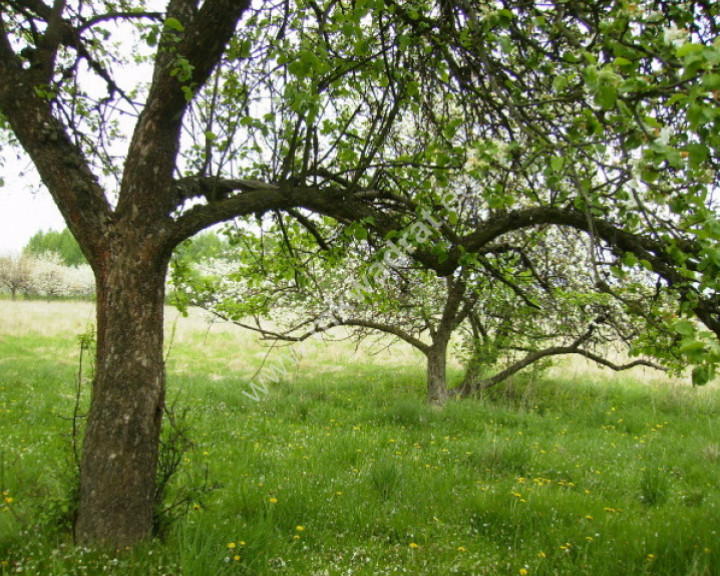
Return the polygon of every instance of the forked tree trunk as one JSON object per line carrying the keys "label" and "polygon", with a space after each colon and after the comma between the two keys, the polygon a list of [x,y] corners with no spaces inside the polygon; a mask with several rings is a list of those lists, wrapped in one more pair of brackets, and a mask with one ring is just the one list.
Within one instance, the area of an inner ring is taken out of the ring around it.
{"label": "forked tree trunk", "polygon": [[152,531],[155,497],[157,455],[163,410],[165,379],[163,356],[163,314],[166,261],[153,261],[140,250],[118,249],[120,255],[104,270],[97,274],[97,362],[90,409],[83,449],[79,509],[75,530],[78,543],[108,544],[114,547],[130,546],[149,537]]}

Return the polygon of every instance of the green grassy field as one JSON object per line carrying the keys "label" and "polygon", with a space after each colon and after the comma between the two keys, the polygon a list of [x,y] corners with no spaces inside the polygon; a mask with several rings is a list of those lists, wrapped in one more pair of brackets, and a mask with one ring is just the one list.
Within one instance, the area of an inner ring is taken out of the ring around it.
{"label": "green grassy field", "polygon": [[[222,325],[210,327],[197,317],[168,322],[168,399],[178,416],[185,410],[193,446],[185,455],[168,497],[188,497],[188,513],[167,528],[162,539],[135,550],[110,553],[74,548],[64,527],[74,478],[70,442],[79,347],[77,335],[86,332],[93,319],[90,304],[0,302],[0,574],[77,575],[308,575],[566,575],[685,575],[720,574],[720,402],[716,388],[697,390],[665,382],[650,384],[574,369],[557,370],[545,381],[518,380],[479,400],[452,401],[441,411],[423,404],[423,359],[398,345],[372,355],[347,343],[306,345],[295,359],[284,348],[269,352],[252,337]],[[282,360],[283,376],[255,401],[242,393],[264,361],[266,375]]]}

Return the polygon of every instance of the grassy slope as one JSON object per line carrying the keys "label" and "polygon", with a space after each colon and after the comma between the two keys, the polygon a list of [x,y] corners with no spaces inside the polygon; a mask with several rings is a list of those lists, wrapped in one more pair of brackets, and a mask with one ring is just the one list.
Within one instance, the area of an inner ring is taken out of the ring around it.
{"label": "grassy slope", "polygon": [[195,448],[187,454],[175,490],[202,482],[205,469],[215,490],[194,502],[187,516],[170,528],[165,540],[131,553],[109,554],[73,549],[57,526],[64,513],[71,472],[68,446],[78,348],[76,334],[85,332],[93,314],[89,305],[0,302],[0,447],[3,499],[0,503],[0,575],[19,573],[44,574],[291,574],[296,575],[385,574],[720,574],[720,437],[717,432],[720,403],[716,391],[612,381],[574,372],[540,383],[519,382],[480,401],[451,402],[442,412],[423,405],[423,367],[419,357],[398,346],[371,358],[347,344],[307,344],[296,362],[282,349],[265,359],[265,375],[282,360],[288,372],[255,401],[242,394],[268,352],[251,337],[226,327],[208,327],[196,318],[169,323],[169,400],[187,409]]}

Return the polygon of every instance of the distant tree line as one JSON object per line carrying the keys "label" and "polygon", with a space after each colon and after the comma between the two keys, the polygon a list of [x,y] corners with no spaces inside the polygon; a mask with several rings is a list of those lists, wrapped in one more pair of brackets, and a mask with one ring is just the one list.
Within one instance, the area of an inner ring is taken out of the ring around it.
{"label": "distant tree line", "polygon": [[88,264],[83,264],[76,266],[68,266],[53,252],[46,252],[39,255],[32,255],[25,252],[21,255],[0,257],[0,291],[10,294],[11,300],[16,300],[19,294],[26,298],[37,297],[49,299],[66,298],[74,298],[89,299],[93,297],[95,291],[94,278],[92,271]]}
{"label": "distant tree line", "polygon": [[56,254],[64,266],[79,266],[87,263],[87,261],[74,237],[67,228],[61,231],[47,230],[49,231],[40,231],[30,238],[23,250],[23,254],[37,257],[41,257],[49,253]]}
{"label": "distant tree line", "polygon": [[[67,298],[92,299],[95,294],[94,275],[76,240],[67,228],[61,231],[48,230],[38,232],[32,236],[19,255],[0,255],[0,293],[9,294],[11,299],[15,300],[20,296],[26,298],[44,298],[48,299]],[[174,260],[187,266],[204,260],[217,258],[224,254],[228,246],[228,242],[212,232],[206,232],[180,245],[175,252]]]}

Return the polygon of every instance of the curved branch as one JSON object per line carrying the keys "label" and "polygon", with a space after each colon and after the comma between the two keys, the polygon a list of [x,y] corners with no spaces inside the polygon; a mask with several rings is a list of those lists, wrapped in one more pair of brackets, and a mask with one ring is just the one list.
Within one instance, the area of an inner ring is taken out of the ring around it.
{"label": "curved branch", "polygon": [[144,11],[139,12],[133,11],[115,11],[94,16],[83,23],[77,30],[78,33],[82,32],[100,23],[120,19],[148,19],[158,21],[162,21],[164,15],[162,12]]}
{"label": "curved branch", "polygon": [[341,320],[340,324],[347,326],[353,326],[367,328],[395,336],[421,351],[426,356],[430,349],[430,346],[395,326],[385,324],[366,320],[356,319]]}
{"label": "curved branch", "polygon": [[[209,312],[215,316],[243,328],[261,334],[263,338],[268,339],[291,342],[302,342],[312,337],[329,331],[339,326],[351,326],[371,329],[397,337],[419,350],[424,354],[428,353],[430,346],[410,334],[395,326],[367,320],[351,318],[343,318],[337,315],[332,315],[332,321],[323,323],[321,320],[331,318],[325,315],[308,320],[284,332],[279,332],[267,329],[259,325],[253,325],[232,319],[215,310],[210,309]],[[307,325],[313,325],[312,329],[306,331],[299,335],[291,335],[294,331]]]}
{"label": "curved branch", "polygon": [[581,348],[578,341],[568,346],[561,346],[551,347],[530,353],[524,357],[493,376],[479,381],[465,382],[451,393],[456,396],[467,396],[495,386],[499,384],[518,372],[540,360],[552,356],[576,354],[587,358],[598,364],[609,368],[615,371],[624,371],[638,366],[649,367],[660,371],[667,372],[665,368],[647,360],[640,359],[624,364],[617,364],[591,351]]}

